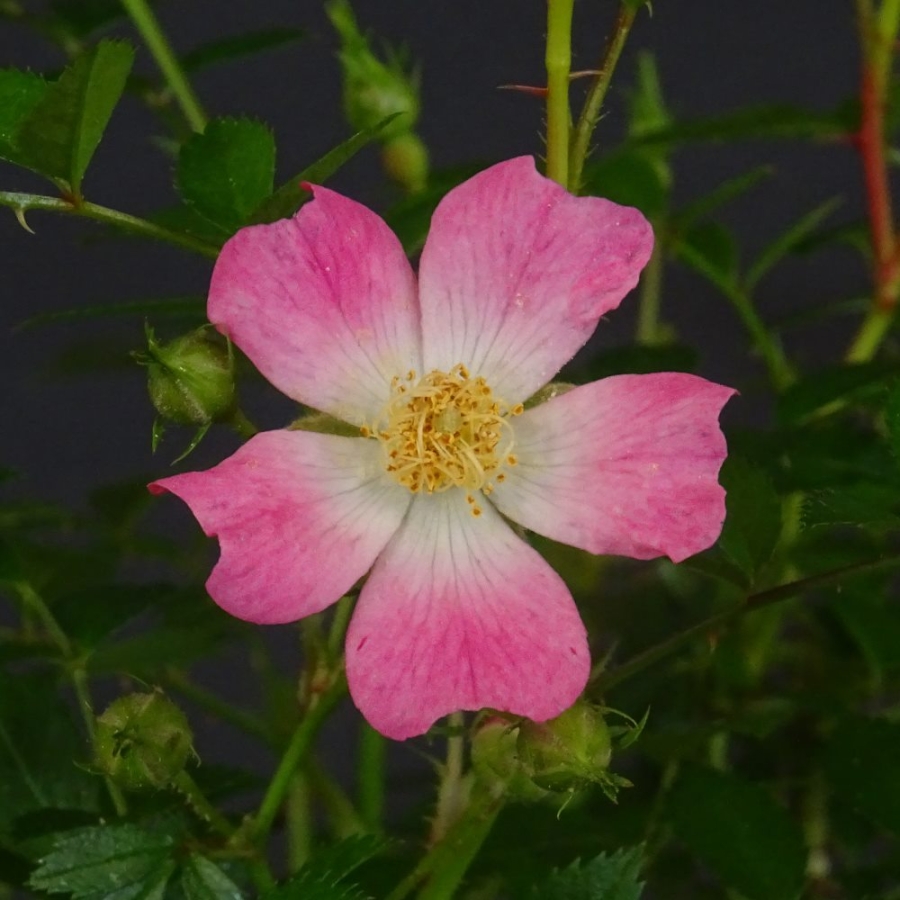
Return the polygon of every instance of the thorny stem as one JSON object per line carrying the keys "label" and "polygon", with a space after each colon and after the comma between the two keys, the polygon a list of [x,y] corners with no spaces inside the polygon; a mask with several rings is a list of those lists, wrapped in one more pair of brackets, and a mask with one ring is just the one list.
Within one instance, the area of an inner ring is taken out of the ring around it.
{"label": "thorny stem", "polygon": [[589,151],[591,138],[600,116],[603,104],[617,64],[636,16],[636,7],[634,3],[625,1],[620,6],[614,31],[609,40],[600,69],[591,86],[577,124],[574,130],[569,162],[568,187],[574,193],[579,193],[584,164]]}
{"label": "thorny stem", "polygon": [[548,0],[548,18],[545,62],[547,74],[546,114],[547,124],[546,149],[546,175],[566,189],[569,185],[569,146],[571,123],[569,100],[569,80],[571,65],[571,35],[574,0]]}
{"label": "thorny stem", "polygon": [[123,6],[137,29],[158,66],[181,109],[188,124],[195,132],[203,132],[206,126],[207,118],[192,88],[155,15],[146,0],[121,0]]}
{"label": "thorny stem", "polygon": [[331,711],[343,697],[346,691],[346,678],[342,671],[333,681],[309,706],[295,731],[266,791],[257,813],[249,825],[250,834],[257,843],[262,843],[267,837],[297,771],[311,749],[315,738]]}
{"label": "thorny stem", "polygon": [[853,363],[866,362],[874,356],[890,327],[900,292],[900,247],[897,240],[885,149],[885,119],[891,70],[900,21],[900,1],[885,0],[876,14],[869,0],[856,0],[858,25],[862,59],[860,83],[860,126],[856,141],[862,167],[873,255],[872,268],[874,300],[846,354],[847,361]]}
{"label": "thorny stem", "polygon": [[105,207],[84,201],[76,203],[53,197],[23,193],[0,191],[0,205],[12,209],[22,226],[31,231],[25,220],[25,213],[31,210],[42,210],[72,215],[100,222],[130,233],[162,241],[182,247],[212,258],[218,257],[220,248],[207,242],[184,233],[175,232],[143,219]]}
{"label": "thorny stem", "polygon": [[900,554],[838,568],[794,581],[750,595],[742,602],[693,625],[638,654],[614,670],[594,672],[591,679],[591,690],[595,693],[603,693],[638,674],[672,653],[693,639],[719,630],[741,616],[797,596],[810,590],[839,582],[845,578],[900,564]]}

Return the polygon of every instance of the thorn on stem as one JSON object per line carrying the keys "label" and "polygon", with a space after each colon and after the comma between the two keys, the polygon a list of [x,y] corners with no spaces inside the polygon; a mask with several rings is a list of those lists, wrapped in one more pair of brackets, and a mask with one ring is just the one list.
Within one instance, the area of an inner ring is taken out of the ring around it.
{"label": "thorn on stem", "polygon": [[26,220],[25,215],[26,211],[24,207],[15,207],[13,210],[16,218],[21,227],[30,234],[35,235],[36,233],[29,225]]}

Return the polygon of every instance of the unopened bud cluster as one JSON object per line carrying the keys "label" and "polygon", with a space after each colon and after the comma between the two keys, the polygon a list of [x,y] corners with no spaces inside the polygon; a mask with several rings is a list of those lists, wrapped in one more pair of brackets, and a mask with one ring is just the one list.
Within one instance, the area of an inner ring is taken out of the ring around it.
{"label": "unopened bud cluster", "polygon": [[556,718],[543,723],[524,721],[513,724],[498,718],[487,719],[473,736],[472,761],[476,776],[483,785],[519,800],[536,800],[554,793],[573,793],[591,784],[596,784],[613,799],[617,789],[628,784],[626,780],[609,771],[613,748],[612,737],[601,710],[585,702],[580,702]]}

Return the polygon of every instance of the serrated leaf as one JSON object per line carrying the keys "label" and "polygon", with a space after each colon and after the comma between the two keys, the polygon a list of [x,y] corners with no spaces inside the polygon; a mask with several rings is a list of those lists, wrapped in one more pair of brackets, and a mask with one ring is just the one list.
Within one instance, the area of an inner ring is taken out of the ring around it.
{"label": "serrated leaf", "polygon": [[726,519],[717,545],[727,557],[745,573],[752,582],[760,569],[770,558],[780,536],[782,516],[780,500],[769,478],[762,469],[736,456],[729,456],[722,468],[719,479],[726,492]]}
{"label": "serrated leaf", "polygon": [[227,62],[279,48],[298,42],[306,35],[303,31],[295,28],[277,27],[244,33],[207,43],[184,55],[181,60],[184,71],[191,73],[218,64]]}
{"label": "serrated leaf", "polygon": [[796,900],[803,886],[806,861],[806,853],[802,833],[796,824],[761,785],[742,780],[735,775],[719,772],[691,765],[683,770],[668,799],[668,811],[676,835],[726,885],[738,891],[749,900]]}
{"label": "serrated leaf", "polygon": [[77,57],[47,89],[17,129],[14,142],[23,164],[59,183],[64,183],[73,194],[80,195],[81,181],[123,90],[133,61],[134,52],[130,45],[117,41],[106,40]]}
{"label": "serrated leaf", "polygon": [[828,366],[806,375],[781,394],[778,399],[778,417],[784,423],[801,422],[837,401],[861,398],[880,390],[885,381],[896,376],[896,368],[880,361],[874,361],[868,363]]}
{"label": "serrated leaf", "polygon": [[56,681],[45,674],[17,674],[13,677],[0,670],[0,833],[16,818],[32,811],[50,808],[94,811],[97,807],[99,780],[78,767],[88,756],[88,747],[72,721],[70,710],[60,694]]}
{"label": "serrated leaf", "polygon": [[260,122],[248,119],[220,118],[209,122],[203,133],[193,135],[182,147],[178,158],[176,181],[179,192],[184,200],[202,216],[229,234],[246,224],[252,212],[272,193],[275,167],[275,141],[270,129]]}
{"label": "serrated leaf", "polygon": [[355,885],[346,883],[346,879],[360,866],[384,850],[387,845],[385,840],[375,835],[356,835],[324,848],[319,851],[288,881],[265,894],[262,900],[368,900],[368,895]]}
{"label": "serrated leaf", "polygon": [[348,139],[331,150],[280,187],[260,203],[249,218],[249,223],[269,223],[292,216],[310,197],[309,193],[301,186],[305,183],[323,184],[361,149],[373,141],[400,113],[394,113],[381,121],[375,127],[357,132]]}
{"label": "serrated leaf", "polygon": [[70,893],[75,900],[161,900],[167,881],[176,867],[171,858],[174,845],[174,837],[162,831],[155,832],[127,823],[81,828],[61,834],[54,843],[52,851],[42,859],[28,882],[31,887],[51,893]]}
{"label": "serrated leaf", "polygon": [[611,854],[602,853],[589,862],[583,864],[577,860],[564,870],[554,872],[543,884],[536,887],[533,892],[534,900],[639,900],[643,891],[643,883],[638,880],[643,863],[643,846],[617,850]]}
{"label": "serrated leaf", "polygon": [[839,722],[827,745],[824,758],[826,775],[831,789],[864,816],[896,834],[900,834],[900,752],[900,723],[877,719],[860,718],[846,718]]}
{"label": "serrated leaf", "polygon": [[840,204],[840,198],[832,198],[804,215],[786,231],[765,247],[746,273],[745,283],[747,290],[751,291],[761,278],[781,259],[794,250],[813,234],[820,225]]}
{"label": "serrated leaf", "polygon": [[21,124],[28,116],[46,92],[48,86],[45,80],[37,74],[13,69],[0,69],[0,158],[16,163],[22,163],[21,157],[16,147],[15,138]]}
{"label": "serrated leaf", "polygon": [[180,884],[186,900],[243,900],[244,895],[235,883],[214,863],[202,856],[193,854],[183,866]]}

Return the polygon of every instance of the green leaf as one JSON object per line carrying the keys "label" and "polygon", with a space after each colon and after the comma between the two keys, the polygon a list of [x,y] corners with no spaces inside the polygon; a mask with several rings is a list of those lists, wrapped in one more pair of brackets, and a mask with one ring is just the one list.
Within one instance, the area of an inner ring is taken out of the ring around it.
{"label": "green leaf", "polygon": [[79,767],[87,758],[88,747],[72,721],[71,714],[55,680],[43,673],[17,673],[14,677],[0,670],[0,833],[16,818],[30,812],[50,808],[96,811],[99,780]]}
{"label": "green leaf", "polygon": [[45,92],[21,123],[15,136],[15,145],[24,164],[55,181],[65,184],[73,194],[80,195],[81,181],[123,90],[133,61],[134,51],[127,43],[105,40],[79,56]]}
{"label": "green leaf", "polygon": [[885,577],[870,579],[859,579],[841,586],[841,590],[834,592],[828,607],[854,641],[876,677],[882,678],[886,672],[900,667],[900,610],[893,601]]}
{"label": "green leaf", "polygon": [[668,810],[676,836],[726,885],[738,891],[749,900],[796,900],[803,886],[806,856],[801,830],[762,785],[745,781],[732,774],[721,773],[695,766],[688,766],[683,770],[668,799]]}
{"label": "green leaf", "polygon": [[268,223],[291,216],[309,199],[310,195],[303,186],[304,183],[323,184],[361,149],[373,141],[400,113],[394,113],[381,121],[375,127],[357,132],[348,139],[331,150],[280,187],[266,199],[261,201],[248,220],[252,223]]}
{"label": "green leaf", "polygon": [[16,147],[15,138],[20,126],[44,95],[48,87],[44,79],[36,74],[13,69],[0,69],[0,158],[23,165],[21,156]]}
{"label": "green leaf", "polygon": [[704,221],[690,227],[682,236],[674,248],[678,257],[708,279],[727,296],[733,297],[737,290],[738,261],[736,244],[731,234],[724,226],[712,221]]}
{"label": "green leaf", "polygon": [[319,851],[288,881],[265,894],[262,900],[367,900],[367,895],[355,885],[346,883],[347,877],[360,866],[384,850],[388,844],[384,839],[374,835],[357,835],[342,840]]}
{"label": "green leaf", "polygon": [[585,364],[584,369],[589,380],[596,380],[619,374],[643,374],[661,372],[695,372],[698,364],[698,353],[692,348],[683,344],[668,343],[657,345],[636,344],[620,346],[602,352]]}
{"label": "green leaf", "polygon": [[244,895],[238,887],[217,865],[200,855],[193,854],[183,867],[181,877],[181,887],[186,900],[243,900]]}
{"label": "green leaf", "polygon": [[742,140],[749,138],[783,138],[843,136],[847,131],[845,118],[840,112],[821,114],[814,113],[788,105],[763,105],[743,109],[717,117],[680,121],[629,140],[628,145],[662,145],[675,146],[680,144],[696,142]]}
{"label": "green leaf", "polygon": [[587,165],[583,178],[582,193],[606,198],[620,204],[638,208],[647,216],[652,218],[662,213],[667,203],[668,189],[657,162],[644,153],[632,151],[612,155]]}
{"label": "green leaf", "polygon": [[897,368],[880,361],[875,361],[861,364],[828,366],[806,375],[781,394],[778,399],[778,417],[785,424],[804,421],[837,401],[858,399],[873,395],[876,390],[881,391],[884,381],[896,377]]}
{"label": "green leaf", "polygon": [[643,883],[638,880],[643,863],[643,846],[617,850],[611,854],[602,853],[589,862],[583,864],[577,860],[564,870],[554,872],[544,883],[533,890],[533,896],[538,900],[639,900],[643,891]]}
{"label": "green leaf", "polygon": [[863,815],[896,834],[900,834],[900,722],[860,718],[845,718],[839,722],[825,750],[825,772],[832,790]]}
{"label": "green leaf", "polygon": [[24,320],[17,327],[22,330],[34,327],[78,321],[91,321],[101,319],[136,317],[141,318],[151,317],[155,319],[164,317],[202,323],[205,319],[205,302],[201,297],[183,296],[160,299],[149,299],[110,304],[91,305],[67,310],[59,310],[41,313]]}
{"label": "green leaf", "polygon": [[59,26],[71,38],[84,39],[93,31],[126,16],[120,0],[53,0],[49,5]]}
{"label": "green leaf", "polygon": [[803,512],[803,520],[805,527],[844,525],[864,527],[874,530],[896,529],[900,524],[900,493],[895,486],[882,483],[863,482],[856,484],[838,486],[834,488],[811,493],[806,499]]}
{"label": "green leaf", "polygon": [[179,192],[185,201],[205,218],[230,234],[246,224],[252,212],[272,193],[275,163],[275,142],[270,129],[262,123],[248,119],[221,118],[210,121],[202,134],[194,134],[183,146],[178,157],[176,180]]}
{"label": "green leaf", "polygon": [[673,218],[673,225],[679,231],[687,228],[694,223],[708,216],[713,212],[752,189],[758,183],[771,175],[773,170],[770,166],[759,166],[739,176],[725,181],[709,193],[695,200],[677,212]]}
{"label": "green leaf", "polygon": [[295,28],[275,27],[251,32],[244,33],[207,43],[184,55],[181,61],[185,71],[191,73],[218,64],[276,49],[298,42],[304,37],[304,31]]}
{"label": "green leaf", "polygon": [[42,861],[28,882],[31,887],[51,893],[71,893],[75,900],[161,900],[167,882],[175,867],[171,857],[174,845],[174,837],[163,832],[152,832],[133,824],[109,824],[78,829],[61,834],[55,842],[52,850]]}
{"label": "green leaf", "polygon": [[889,389],[888,395],[884,405],[884,418],[890,445],[895,458],[900,462],[900,381],[895,381]]}
{"label": "green leaf", "polygon": [[722,468],[719,479],[726,492],[726,519],[718,544],[723,553],[753,581],[761,567],[769,560],[781,533],[781,502],[768,476],[758,467],[736,456],[729,456]]}
{"label": "green leaf", "polygon": [[840,198],[832,198],[803,216],[786,231],[765,247],[746,274],[745,285],[748,292],[752,292],[753,288],[764,275],[780,260],[786,255],[794,251],[817,230],[820,225],[836,208],[841,202]]}

